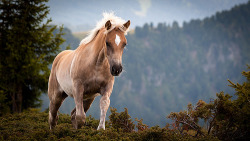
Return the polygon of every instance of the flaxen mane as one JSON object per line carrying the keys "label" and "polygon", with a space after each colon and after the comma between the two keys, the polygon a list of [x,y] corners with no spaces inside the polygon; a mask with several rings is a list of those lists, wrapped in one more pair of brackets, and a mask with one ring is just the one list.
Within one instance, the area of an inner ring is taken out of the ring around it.
{"label": "flaxen mane", "polygon": [[129,29],[124,28],[123,25],[126,21],[122,19],[119,17],[115,16],[115,14],[113,12],[109,13],[105,13],[107,12],[103,13],[103,19],[98,22],[97,22],[96,26],[93,30],[89,32],[88,36],[83,39],[80,43],[80,45],[82,44],[86,44],[92,41],[95,37],[98,32],[101,28],[104,28],[105,24],[109,19],[110,21],[112,25],[112,26],[106,33],[106,34],[112,30],[116,27],[119,27],[120,30],[124,32],[125,36],[129,30]]}

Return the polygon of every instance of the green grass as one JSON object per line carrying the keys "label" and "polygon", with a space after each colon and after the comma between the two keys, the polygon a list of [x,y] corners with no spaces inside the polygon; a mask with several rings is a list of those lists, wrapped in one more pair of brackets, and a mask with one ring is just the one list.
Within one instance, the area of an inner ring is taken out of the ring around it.
{"label": "green grass", "polygon": [[[135,130],[128,132],[124,132],[123,127],[115,128],[113,127],[115,123],[109,122],[111,121],[106,122],[106,130],[96,131],[99,121],[90,116],[86,118],[86,125],[80,129],[74,129],[71,124],[70,116],[65,114],[59,114],[59,118],[57,126],[53,130],[49,130],[48,119],[48,113],[44,112],[41,112],[37,109],[30,109],[18,114],[7,114],[1,117],[0,118],[0,140],[46,140],[130,140],[142,141],[147,140],[208,140],[217,140],[216,138],[209,136],[193,137],[189,135],[180,135],[177,131],[167,128],[161,128],[157,126],[146,129],[142,131]],[[117,118],[119,118],[119,113],[114,113],[118,115]]]}

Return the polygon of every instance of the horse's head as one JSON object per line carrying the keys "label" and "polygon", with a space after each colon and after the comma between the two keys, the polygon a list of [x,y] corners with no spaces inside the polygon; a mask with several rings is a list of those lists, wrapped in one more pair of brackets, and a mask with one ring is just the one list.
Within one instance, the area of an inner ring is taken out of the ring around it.
{"label": "horse's head", "polygon": [[[125,37],[125,32],[128,28],[130,25],[130,21],[128,21],[125,23],[124,23],[122,27],[115,27],[112,29],[111,30],[112,25],[110,21],[107,21],[105,25],[106,30],[110,32],[107,33],[106,40],[107,56],[109,64],[110,64],[110,71],[113,76],[118,76],[122,71],[122,57],[123,51],[127,43],[127,41]],[[110,30],[112,31],[109,31]]]}

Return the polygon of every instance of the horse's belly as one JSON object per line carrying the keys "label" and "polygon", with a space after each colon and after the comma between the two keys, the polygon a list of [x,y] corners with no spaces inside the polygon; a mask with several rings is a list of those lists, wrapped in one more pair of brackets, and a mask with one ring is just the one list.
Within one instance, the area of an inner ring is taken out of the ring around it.
{"label": "horse's belly", "polygon": [[73,85],[72,81],[70,77],[57,77],[58,81],[59,84],[62,90],[68,95],[72,97],[73,97]]}
{"label": "horse's belly", "polygon": [[95,98],[97,96],[101,94],[97,93],[86,93],[88,94],[84,94],[83,97],[84,100],[89,99]]}

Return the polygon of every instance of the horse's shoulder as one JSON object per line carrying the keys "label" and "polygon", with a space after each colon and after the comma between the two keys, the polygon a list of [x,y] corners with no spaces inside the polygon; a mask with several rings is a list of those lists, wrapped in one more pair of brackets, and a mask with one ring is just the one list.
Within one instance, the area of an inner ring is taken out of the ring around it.
{"label": "horse's shoulder", "polygon": [[61,55],[65,55],[73,52],[73,50],[65,50],[60,53],[58,54]]}
{"label": "horse's shoulder", "polygon": [[61,52],[56,56],[55,60],[58,60],[63,57],[73,52],[72,50],[65,50]]}
{"label": "horse's shoulder", "polygon": [[58,64],[59,61],[60,63],[60,60],[72,52],[74,51],[71,50],[65,50],[61,52],[55,57],[55,58],[53,62],[53,66]]}

